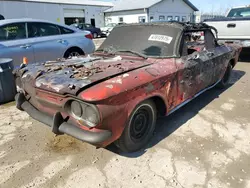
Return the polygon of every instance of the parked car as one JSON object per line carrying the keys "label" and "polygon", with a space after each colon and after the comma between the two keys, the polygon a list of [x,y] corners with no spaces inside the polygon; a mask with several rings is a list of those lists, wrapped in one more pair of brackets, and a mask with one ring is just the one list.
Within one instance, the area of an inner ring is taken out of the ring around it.
{"label": "parked car", "polygon": [[[158,116],[166,116],[174,112],[204,92],[214,87],[223,88],[228,86],[233,67],[236,65],[241,48],[236,45],[218,45],[211,28],[205,24],[163,23],[153,24],[147,23],[115,27],[110,35],[93,55],[54,63],[49,62],[39,66],[29,65],[15,72],[16,82],[20,90],[16,97],[17,108],[25,111],[33,118],[51,127],[55,134],[67,134],[81,140],[95,145],[99,147],[104,147],[115,142],[121,150],[129,152],[136,151],[144,147],[153,135]],[[186,37],[186,33],[198,32],[199,31],[205,32],[204,43],[192,42]]]}
{"label": "parked car", "polygon": [[101,29],[99,28],[97,28],[91,25],[92,24],[80,23],[76,23],[71,25],[72,26],[79,29],[84,30],[90,31],[92,34],[94,38],[96,38],[100,36],[101,36],[102,32],[101,34]]}
{"label": "parked car", "polygon": [[101,27],[101,30],[102,36],[109,36],[110,33],[113,29],[115,27],[118,25],[126,24],[124,23],[117,23],[119,24],[115,23],[108,23],[105,27]]}
{"label": "parked car", "polygon": [[82,31],[63,25],[56,24],[51,22],[41,20],[29,19],[9,19],[5,20],[0,20],[0,58],[12,58],[15,66],[19,66],[22,62],[23,57],[26,57],[30,63],[38,62],[42,62],[48,60],[54,60],[58,58],[67,58],[71,56],[75,56],[80,55],[93,53],[95,49],[95,46],[92,40],[92,36],[90,32],[86,31]]}
{"label": "parked car", "polygon": [[245,48],[250,48],[250,34],[249,30],[250,24],[250,6],[247,6],[243,7],[239,7],[233,8],[230,10],[225,18],[218,18],[205,20],[204,22],[214,27],[218,30],[218,39],[223,42],[234,43],[242,45]]}

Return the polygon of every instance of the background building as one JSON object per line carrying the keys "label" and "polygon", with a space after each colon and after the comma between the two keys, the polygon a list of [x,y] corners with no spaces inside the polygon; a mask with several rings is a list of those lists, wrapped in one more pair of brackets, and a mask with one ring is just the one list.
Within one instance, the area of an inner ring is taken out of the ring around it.
{"label": "background building", "polygon": [[105,11],[105,19],[106,23],[121,23],[119,22],[130,23],[146,22],[155,21],[167,21],[171,20],[184,21],[194,21],[194,12],[199,10],[189,1],[187,0],[119,0],[114,2],[114,6],[111,8]]}
{"label": "background building", "polygon": [[0,14],[6,18],[4,19],[19,18],[27,18],[42,19],[60,23],[64,24],[72,24],[77,18],[81,22],[90,23],[95,26],[100,27],[104,25],[104,13],[103,15],[104,10],[108,9],[114,5],[108,2],[97,1],[89,0],[0,0]]}

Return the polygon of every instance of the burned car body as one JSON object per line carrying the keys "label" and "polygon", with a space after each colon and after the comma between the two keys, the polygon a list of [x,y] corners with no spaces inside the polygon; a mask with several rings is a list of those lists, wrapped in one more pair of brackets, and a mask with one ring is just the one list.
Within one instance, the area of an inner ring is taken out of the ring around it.
{"label": "burned car body", "polygon": [[[153,135],[157,115],[165,116],[170,114],[202,93],[215,86],[226,87],[229,81],[231,71],[237,62],[241,48],[237,46],[218,45],[212,31],[214,29],[204,24],[194,24],[171,22],[167,23],[155,23],[124,25],[116,27],[102,45],[93,55],[79,58],[54,62],[48,62],[38,65],[29,65],[14,72],[19,92],[16,97],[16,102],[19,109],[24,110],[32,117],[50,126],[55,134],[61,134],[65,133],[84,141],[100,147],[104,147],[114,142],[124,151],[136,151],[143,147]],[[192,32],[204,32],[204,41],[190,41],[190,37],[185,37]]]}

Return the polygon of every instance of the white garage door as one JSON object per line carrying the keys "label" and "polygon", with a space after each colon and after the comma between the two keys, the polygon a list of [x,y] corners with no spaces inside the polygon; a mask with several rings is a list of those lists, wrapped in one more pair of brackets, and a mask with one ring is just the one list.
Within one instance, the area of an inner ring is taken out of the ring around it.
{"label": "white garage door", "polygon": [[80,17],[81,18],[85,17],[85,13],[83,9],[64,9],[64,17],[67,18],[73,18],[76,17],[74,18]]}

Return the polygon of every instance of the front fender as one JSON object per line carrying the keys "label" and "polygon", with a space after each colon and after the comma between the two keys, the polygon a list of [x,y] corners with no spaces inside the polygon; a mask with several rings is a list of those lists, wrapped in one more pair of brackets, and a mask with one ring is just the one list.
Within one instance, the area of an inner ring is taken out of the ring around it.
{"label": "front fender", "polygon": [[[99,109],[100,115],[101,113],[102,122],[98,128],[100,129],[109,130],[112,132],[112,138],[107,141],[104,145],[107,145],[119,139],[123,132],[129,120],[131,114],[136,107],[138,105],[142,102],[149,99],[156,97],[157,97],[161,98],[164,102],[164,103],[167,108],[167,106],[162,95],[155,92],[152,92],[145,97],[145,96],[139,96],[136,98],[124,104],[118,105],[98,104],[97,106]],[[117,101],[120,99],[116,99]]]}

